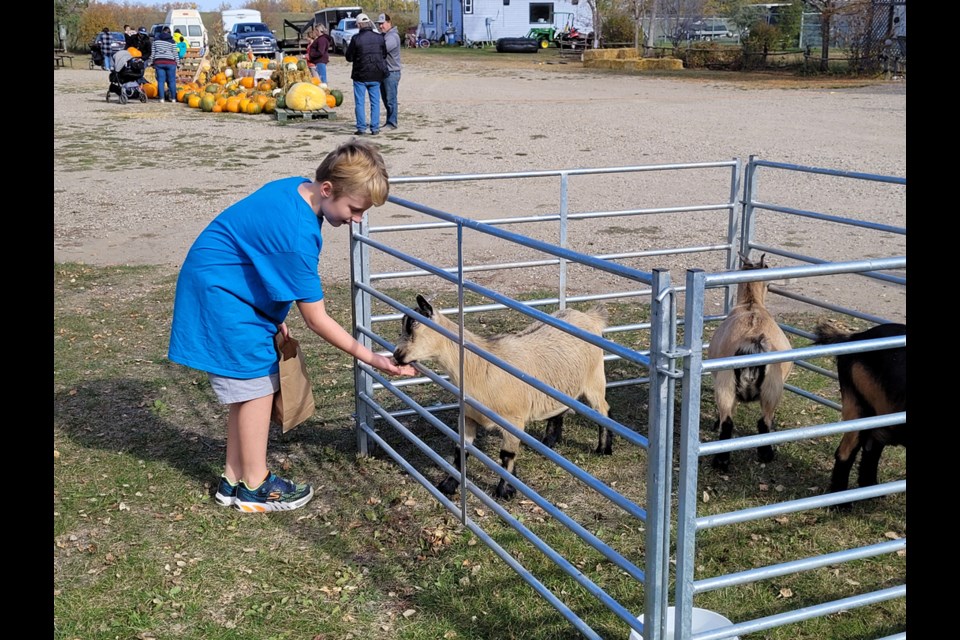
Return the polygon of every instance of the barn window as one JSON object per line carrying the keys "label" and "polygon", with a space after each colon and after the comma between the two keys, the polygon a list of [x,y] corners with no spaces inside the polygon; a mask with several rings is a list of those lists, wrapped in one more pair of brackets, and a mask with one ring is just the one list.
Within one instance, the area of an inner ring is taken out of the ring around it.
{"label": "barn window", "polygon": [[473,0],[463,0],[463,10],[464,14],[473,14]]}
{"label": "barn window", "polygon": [[544,23],[553,24],[553,3],[531,3],[529,6],[529,13],[530,23]]}

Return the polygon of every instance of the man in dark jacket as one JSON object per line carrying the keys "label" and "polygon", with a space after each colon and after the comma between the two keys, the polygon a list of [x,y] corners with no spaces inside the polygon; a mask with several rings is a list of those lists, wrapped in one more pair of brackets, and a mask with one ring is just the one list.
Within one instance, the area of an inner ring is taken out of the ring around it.
{"label": "man in dark jacket", "polygon": [[149,64],[152,56],[152,40],[145,27],[141,26],[137,32],[137,40],[134,46],[141,51],[142,59]]}
{"label": "man in dark jacket", "polygon": [[364,135],[366,130],[365,103],[369,95],[370,113],[370,135],[377,135],[380,131],[380,82],[385,78],[387,52],[383,35],[373,30],[373,23],[365,12],[357,15],[358,32],[350,41],[345,52],[345,60],[352,63],[351,77],[353,81],[356,125],[355,135]]}

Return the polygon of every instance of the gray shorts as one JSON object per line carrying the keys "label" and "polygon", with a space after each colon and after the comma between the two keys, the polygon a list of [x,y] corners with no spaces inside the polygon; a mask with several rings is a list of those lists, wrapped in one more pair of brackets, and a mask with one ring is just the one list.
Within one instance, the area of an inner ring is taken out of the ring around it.
{"label": "gray shorts", "polygon": [[239,379],[226,377],[208,373],[210,383],[219,401],[224,404],[231,404],[256,399],[276,393],[280,389],[279,373],[250,379]]}

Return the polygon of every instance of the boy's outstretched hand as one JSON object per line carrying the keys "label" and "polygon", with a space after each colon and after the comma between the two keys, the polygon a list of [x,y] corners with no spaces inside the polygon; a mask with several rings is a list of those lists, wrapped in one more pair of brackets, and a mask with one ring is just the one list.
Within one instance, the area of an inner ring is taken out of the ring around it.
{"label": "boy's outstretched hand", "polygon": [[411,364],[403,365],[398,365],[393,358],[388,358],[379,354],[374,354],[374,359],[371,365],[384,372],[392,375],[413,376],[417,374],[416,369]]}

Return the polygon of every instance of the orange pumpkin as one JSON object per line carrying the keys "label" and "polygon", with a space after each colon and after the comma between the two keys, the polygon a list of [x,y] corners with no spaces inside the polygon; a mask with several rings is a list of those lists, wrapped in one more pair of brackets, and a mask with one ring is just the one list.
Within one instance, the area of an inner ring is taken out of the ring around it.
{"label": "orange pumpkin", "polygon": [[321,84],[321,80],[318,77],[312,76],[311,79],[312,84],[319,86]]}
{"label": "orange pumpkin", "polygon": [[191,93],[187,99],[187,103],[190,108],[199,108],[201,101],[201,96],[196,93]]}
{"label": "orange pumpkin", "polygon": [[253,76],[245,76],[240,79],[240,86],[248,89],[253,88],[255,84],[255,80]]}
{"label": "orange pumpkin", "polygon": [[212,112],[216,113],[220,113],[224,111],[223,105],[217,104],[212,108]]}
{"label": "orange pumpkin", "polygon": [[295,65],[298,61],[300,59],[295,56],[289,55],[283,57],[282,62],[284,66],[291,63]]}
{"label": "orange pumpkin", "polygon": [[159,95],[158,85],[155,83],[149,83],[143,85],[144,92],[148,98],[155,98]]}
{"label": "orange pumpkin", "polygon": [[327,106],[330,108],[334,108],[336,105],[336,101],[335,97],[331,94],[327,94],[326,97]]}
{"label": "orange pumpkin", "polygon": [[247,105],[245,109],[245,113],[250,114],[260,114],[262,111],[262,107],[255,100],[251,100]]}
{"label": "orange pumpkin", "polygon": [[239,106],[241,99],[237,97],[232,97],[227,100],[226,105],[226,111],[233,113],[239,113]]}

